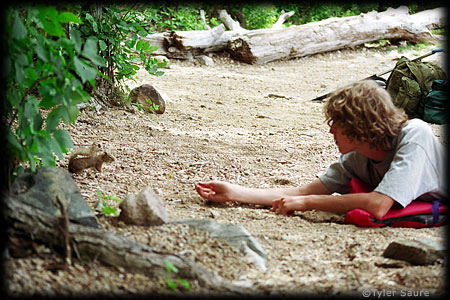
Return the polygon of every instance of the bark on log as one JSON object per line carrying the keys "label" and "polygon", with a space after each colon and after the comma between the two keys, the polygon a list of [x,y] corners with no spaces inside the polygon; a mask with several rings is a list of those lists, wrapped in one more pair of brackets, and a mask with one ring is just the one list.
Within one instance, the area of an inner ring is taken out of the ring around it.
{"label": "bark on log", "polygon": [[317,22],[280,29],[265,29],[249,31],[244,35],[231,39],[228,44],[228,48],[233,58],[249,63],[261,64],[280,59],[287,59],[325,52],[358,45],[382,39],[401,39],[416,42],[433,39],[433,36],[422,20],[438,20],[442,19],[443,10],[439,9],[432,10],[421,14],[421,21],[416,20],[416,15],[409,15],[407,7],[401,7],[397,9],[389,9],[382,13],[372,12],[356,16],[341,18],[332,18]]}
{"label": "bark on log", "polygon": [[[167,276],[166,267],[166,261],[170,262],[180,270],[176,275],[188,279],[196,279],[203,286],[211,288],[215,292],[222,292],[242,294],[249,292],[234,286],[224,279],[192,261],[175,254],[161,251],[119,235],[114,234],[108,231],[69,222],[68,231],[73,251],[81,260],[96,261],[113,266],[122,267],[131,272],[137,272],[151,276],[158,276],[163,277]],[[41,242],[57,250],[64,246],[63,235],[58,228],[59,218],[12,198],[7,198],[5,202],[6,206],[6,219],[10,226],[9,230],[10,234],[22,236],[24,235],[31,236],[33,240]]]}
{"label": "bark on log", "polygon": [[[341,18],[332,18],[312,23],[284,28],[275,28],[252,30],[246,30],[240,27],[238,22],[232,21],[227,13],[222,11],[222,18],[229,27],[237,30],[226,31],[224,23],[210,30],[194,31],[176,31],[168,33],[159,33],[150,35],[144,38],[160,48],[154,54],[156,55],[165,55],[171,58],[186,58],[206,53],[228,50],[233,58],[244,62],[261,64],[280,59],[286,59],[346,48],[382,39],[401,39],[416,42],[433,39],[429,29],[445,27],[446,23],[445,8],[438,8],[421,12],[409,16],[407,7],[401,7],[397,9],[389,9],[384,12],[372,12],[356,16]],[[280,16],[281,20],[286,20],[290,13]]]}
{"label": "bark on log", "polygon": [[239,35],[239,32],[230,31],[226,31],[225,24],[221,24],[209,30],[181,31],[176,31],[152,34],[142,38],[149,41],[151,45],[158,46],[158,50],[152,53],[155,55],[164,55],[170,58],[186,59],[193,56],[211,52],[223,51],[226,49],[228,41],[235,36]]}

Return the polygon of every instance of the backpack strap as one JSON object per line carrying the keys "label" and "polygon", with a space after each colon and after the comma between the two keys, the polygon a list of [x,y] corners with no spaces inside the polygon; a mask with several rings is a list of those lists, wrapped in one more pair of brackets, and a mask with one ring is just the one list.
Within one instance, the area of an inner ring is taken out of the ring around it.
{"label": "backpack strap", "polygon": [[439,200],[434,200],[432,204],[432,212],[433,218],[431,226],[433,226],[438,222],[439,218],[439,214],[440,214],[439,210],[439,206],[441,203],[441,201]]}

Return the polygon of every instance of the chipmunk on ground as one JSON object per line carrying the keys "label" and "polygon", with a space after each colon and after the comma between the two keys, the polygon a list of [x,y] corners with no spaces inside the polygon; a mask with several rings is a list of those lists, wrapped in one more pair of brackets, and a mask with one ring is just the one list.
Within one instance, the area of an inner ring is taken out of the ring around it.
{"label": "chipmunk on ground", "polygon": [[[68,168],[70,172],[75,173],[79,173],[88,168],[94,167],[97,171],[101,172],[102,164],[107,163],[114,161],[114,158],[105,152],[100,154],[96,154],[99,152],[99,147],[95,143],[89,148],[82,147],[75,149],[72,152],[69,158],[69,163]],[[81,155],[85,157],[77,157]]]}

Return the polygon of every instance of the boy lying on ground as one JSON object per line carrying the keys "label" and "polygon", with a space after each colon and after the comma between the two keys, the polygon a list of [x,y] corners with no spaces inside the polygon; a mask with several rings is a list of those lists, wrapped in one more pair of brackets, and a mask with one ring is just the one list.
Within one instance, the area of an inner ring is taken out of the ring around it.
{"label": "boy lying on ground", "polygon": [[[205,199],[215,202],[233,201],[251,204],[270,206],[274,212],[284,215],[288,215],[296,211],[305,211],[313,209],[338,213],[346,213],[354,209],[364,210],[376,219],[382,219],[394,204],[406,207],[414,200],[430,201],[446,199],[447,194],[444,175],[446,166],[444,148],[434,135],[430,127],[420,119],[409,120],[402,110],[393,105],[389,93],[374,81],[366,80],[341,89],[329,96],[324,108],[325,118],[335,142],[341,154],[339,160],[331,165],[326,172],[310,183],[299,187],[259,189],[246,187],[221,181],[201,182],[195,185],[196,191]],[[341,195],[331,195],[336,192]]]}

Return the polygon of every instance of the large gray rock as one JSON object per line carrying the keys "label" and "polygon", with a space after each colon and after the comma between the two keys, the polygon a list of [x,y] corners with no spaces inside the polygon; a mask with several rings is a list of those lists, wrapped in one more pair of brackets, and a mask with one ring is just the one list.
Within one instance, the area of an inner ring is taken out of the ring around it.
{"label": "large gray rock", "polygon": [[166,210],[163,204],[163,201],[150,187],[146,187],[137,194],[131,194],[127,196],[125,200],[121,202],[119,206],[121,210],[119,217],[119,219],[128,224],[141,225],[160,225],[167,223],[168,219]]}
{"label": "large gray rock", "polygon": [[188,219],[184,220],[177,220],[172,222],[177,223],[182,223],[209,232],[212,237],[225,240],[229,245],[236,248],[242,253],[254,264],[261,270],[266,270],[265,262],[267,256],[263,248],[253,236],[242,226],[231,224],[222,224],[210,219]]}
{"label": "large gray rock", "polygon": [[26,172],[18,176],[14,181],[11,188],[12,196],[17,199],[23,202],[31,205],[55,216],[61,216],[61,210],[56,199],[58,197],[66,208],[70,221],[99,228],[97,220],[94,213],[81,195],[80,190],[67,170],[59,167],[38,167],[35,173],[30,172]]}
{"label": "large gray rock", "polygon": [[407,240],[395,241],[391,242],[385,250],[383,254],[384,257],[407,261],[413,264],[420,265],[433,264],[437,259],[445,257],[445,249],[442,242],[425,238],[420,240]]}

